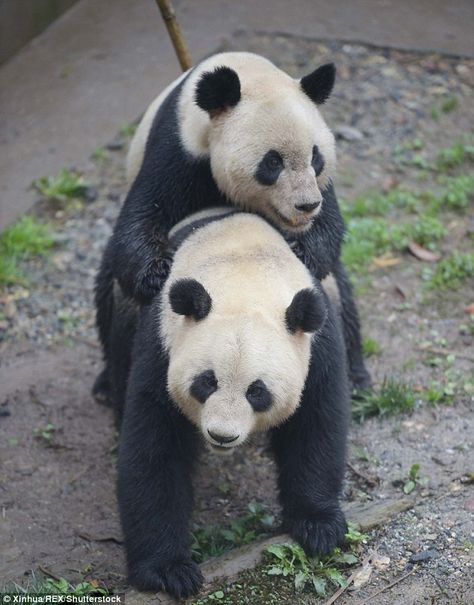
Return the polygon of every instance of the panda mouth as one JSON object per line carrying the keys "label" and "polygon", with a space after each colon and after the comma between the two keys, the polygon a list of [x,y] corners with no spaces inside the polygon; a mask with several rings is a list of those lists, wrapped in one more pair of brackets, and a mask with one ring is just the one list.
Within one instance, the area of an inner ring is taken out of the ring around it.
{"label": "panda mouth", "polygon": [[276,208],[272,207],[274,213],[280,222],[284,224],[293,230],[297,230],[298,231],[307,229],[311,224],[316,215],[309,216],[303,217],[297,222],[288,218],[284,215]]}
{"label": "panda mouth", "polygon": [[211,442],[209,439],[205,438],[205,442],[211,451],[221,454],[227,454],[231,452],[235,449],[236,449],[236,444],[229,445],[225,445],[214,442]]}

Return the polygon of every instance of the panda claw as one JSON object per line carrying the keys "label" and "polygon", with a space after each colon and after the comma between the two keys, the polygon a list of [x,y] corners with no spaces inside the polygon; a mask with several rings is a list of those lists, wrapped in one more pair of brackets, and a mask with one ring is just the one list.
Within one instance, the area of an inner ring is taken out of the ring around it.
{"label": "panda claw", "polygon": [[138,589],[145,591],[162,591],[166,592],[171,596],[177,599],[183,599],[197,594],[203,585],[204,579],[199,566],[190,559],[178,559],[170,564],[159,566],[153,563],[143,564],[138,567],[135,571],[130,571],[129,578],[130,583]]}
{"label": "panda claw", "polygon": [[287,522],[288,530],[292,538],[301,545],[307,555],[313,557],[317,555],[322,556],[326,556],[337,546],[344,542],[344,538],[347,531],[347,524],[343,512],[338,509],[329,516],[325,513],[320,518],[316,517],[308,519],[294,519]]}

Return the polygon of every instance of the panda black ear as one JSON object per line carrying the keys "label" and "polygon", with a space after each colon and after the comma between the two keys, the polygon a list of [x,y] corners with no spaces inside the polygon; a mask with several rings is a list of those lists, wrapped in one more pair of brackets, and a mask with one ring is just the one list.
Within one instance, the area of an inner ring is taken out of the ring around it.
{"label": "panda black ear", "polygon": [[204,73],[201,77],[196,87],[195,98],[196,104],[202,109],[208,112],[211,118],[234,106],[240,101],[241,95],[240,81],[237,74],[233,69],[224,66],[216,67],[214,71]]}
{"label": "panda black ear", "polygon": [[288,329],[292,334],[298,331],[305,332],[315,332],[323,326],[327,316],[327,308],[323,296],[315,290],[307,288],[299,291],[294,297],[292,302],[286,311],[286,324]]}
{"label": "panda black ear", "polygon": [[193,279],[181,279],[173,284],[169,292],[169,299],[172,310],[178,314],[193,318],[197,321],[204,319],[209,313],[211,309],[212,303],[211,297],[202,284]]}
{"label": "panda black ear", "polygon": [[315,104],[323,104],[329,97],[332,91],[335,82],[336,68],[333,63],[329,63],[318,68],[310,74],[302,78],[300,82],[302,89]]}

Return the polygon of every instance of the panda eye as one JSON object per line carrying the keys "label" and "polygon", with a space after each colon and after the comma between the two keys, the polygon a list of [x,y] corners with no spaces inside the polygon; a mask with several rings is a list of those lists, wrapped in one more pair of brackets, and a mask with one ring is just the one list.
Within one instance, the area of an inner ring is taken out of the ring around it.
{"label": "panda eye", "polygon": [[213,370],[206,370],[194,378],[190,389],[191,395],[201,403],[203,403],[218,389],[218,382]]}
{"label": "panda eye", "polygon": [[321,154],[317,145],[313,146],[312,159],[311,163],[317,177],[320,175],[323,170],[325,164],[323,155]]}
{"label": "panda eye", "polygon": [[272,403],[272,398],[271,394],[262,380],[258,379],[251,384],[248,388],[246,393],[246,397],[253,409],[257,412],[262,412],[266,411],[271,407]]}
{"label": "panda eye", "polygon": [[266,156],[266,163],[269,168],[274,169],[278,169],[283,165],[283,161],[280,155],[276,152],[271,152],[270,154]]}
{"label": "panda eye", "polygon": [[280,174],[284,168],[284,162],[282,156],[275,150],[269,150],[261,160],[257,168],[255,175],[256,180],[262,185],[269,186],[275,184]]}

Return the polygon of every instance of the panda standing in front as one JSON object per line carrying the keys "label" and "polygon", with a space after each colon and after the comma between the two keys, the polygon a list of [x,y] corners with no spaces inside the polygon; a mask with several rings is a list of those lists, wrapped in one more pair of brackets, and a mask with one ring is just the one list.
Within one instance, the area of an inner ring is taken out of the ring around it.
{"label": "panda standing in front", "polygon": [[199,567],[192,561],[190,550],[190,520],[193,504],[192,472],[203,441],[215,452],[231,452],[256,431],[268,431],[278,470],[278,486],[285,528],[309,555],[326,554],[343,540],[347,525],[338,501],[343,481],[349,405],[349,393],[344,346],[338,311],[320,284],[294,254],[282,236],[261,217],[224,208],[202,212],[176,226],[170,234],[170,244],[176,249],[168,280],[150,305],[132,305],[115,285],[110,337],[110,374],[119,409],[123,413],[119,461],[118,497],[127,556],[129,583],[142,590],[164,590],[178,598],[197,593],[203,581]]}
{"label": "panda standing in front", "polygon": [[[206,59],[169,86],[149,107],[132,141],[127,170],[131,187],[104,255],[96,286],[97,322],[107,364],[113,300],[113,283],[116,278],[125,294],[139,302],[148,302],[161,288],[169,270],[170,259],[166,252],[168,231],[183,218],[207,206],[232,205],[262,215],[284,234],[296,254],[316,279],[323,279],[331,272],[336,279],[341,301],[341,312],[352,387],[363,389],[370,386],[370,378],[363,361],[358,316],[350,284],[340,260],[340,251],[344,233],[344,226],[332,184],[336,163],[334,138],[317,108],[331,95],[336,71],[332,64],[325,65],[299,80],[295,80],[259,55],[232,52],[219,54]],[[103,395],[109,390],[108,366],[96,382],[95,393]]]}

